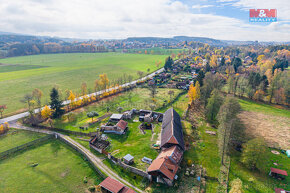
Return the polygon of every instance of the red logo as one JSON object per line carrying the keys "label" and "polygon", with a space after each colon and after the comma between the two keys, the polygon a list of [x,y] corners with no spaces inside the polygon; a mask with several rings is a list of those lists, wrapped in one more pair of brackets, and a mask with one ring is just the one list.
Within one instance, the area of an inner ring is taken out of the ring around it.
{"label": "red logo", "polygon": [[253,22],[272,22],[277,21],[277,10],[275,9],[250,9],[249,12],[250,21]]}

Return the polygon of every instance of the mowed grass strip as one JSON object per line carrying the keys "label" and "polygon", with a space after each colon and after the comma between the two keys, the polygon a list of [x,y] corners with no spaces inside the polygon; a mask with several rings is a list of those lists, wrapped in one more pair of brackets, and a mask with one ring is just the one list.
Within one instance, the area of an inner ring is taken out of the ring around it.
{"label": "mowed grass strip", "polygon": [[[143,71],[145,74],[157,70],[156,62],[161,61],[163,66],[166,55],[125,54],[119,53],[75,53],[71,54],[54,54],[27,56],[0,59],[0,63],[5,64],[5,66],[1,66],[0,70],[6,68],[5,72],[0,73],[0,86],[2,95],[0,97],[0,104],[7,104],[8,109],[3,114],[10,114],[19,110],[24,111],[26,106],[19,101],[27,93],[31,93],[35,87],[42,90],[44,94],[42,101],[44,103],[49,103],[49,92],[52,87],[56,85],[62,90],[62,97],[65,98],[65,90],[72,90],[79,93],[82,82],[86,82],[90,90],[94,91],[94,81],[103,73],[107,73],[110,80],[115,80],[125,75],[132,75],[134,79],[138,79],[137,71]],[[9,68],[9,64],[14,66]]]}
{"label": "mowed grass strip", "polygon": [[[58,140],[52,140],[47,143],[38,147],[16,154],[15,156],[5,160],[0,161],[0,192],[20,192],[24,193],[39,192],[87,192],[88,187],[94,184],[99,184],[102,180],[92,168],[87,161],[83,160],[81,156],[77,152]],[[84,184],[84,177],[87,177],[88,182]],[[38,164],[36,167],[30,167],[34,164]]]}
{"label": "mowed grass strip", "polygon": [[10,129],[6,134],[0,136],[0,152],[3,152],[15,147],[19,146],[37,139],[46,135],[44,134],[33,132],[27,131],[14,129]]}
{"label": "mowed grass strip", "polygon": [[256,102],[251,100],[243,99],[238,99],[239,102],[242,108],[242,110],[247,111],[259,112],[270,115],[277,116],[286,117],[290,118],[290,111],[286,109],[284,109],[277,105],[277,106],[265,104],[260,102]]}

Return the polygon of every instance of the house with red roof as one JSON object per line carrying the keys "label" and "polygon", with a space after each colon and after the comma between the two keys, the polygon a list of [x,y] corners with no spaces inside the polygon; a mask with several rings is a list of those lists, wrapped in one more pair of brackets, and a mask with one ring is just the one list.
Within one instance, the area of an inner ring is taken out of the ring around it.
{"label": "house with red roof", "polygon": [[102,192],[107,193],[136,193],[135,191],[127,187],[123,184],[116,180],[111,178],[112,177],[107,177],[105,180],[100,183],[101,189],[102,187]]}
{"label": "house with red roof", "polygon": [[147,171],[157,182],[164,183],[172,187],[174,179],[178,179],[176,174],[183,156],[184,149],[184,142],[181,121],[179,114],[172,108],[166,111],[163,118],[161,136],[161,146],[162,150],[155,160],[151,164],[148,168]]}

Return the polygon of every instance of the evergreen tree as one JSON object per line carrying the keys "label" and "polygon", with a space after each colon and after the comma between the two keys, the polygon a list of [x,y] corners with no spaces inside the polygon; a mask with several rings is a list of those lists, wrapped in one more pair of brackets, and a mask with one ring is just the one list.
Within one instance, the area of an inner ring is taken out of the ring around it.
{"label": "evergreen tree", "polygon": [[200,86],[203,86],[203,80],[205,76],[204,72],[202,71],[204,70],[200,70],[198,74],[196,79],[200,84]]}
{"label": "evergreen tree", "polygon": [[62,102],[59,98],[59,93],[57,89],[55,88],[54,87],[51,91],[50,96],[51,101],[50,105],[52,110],[53,110],[53,115],[52,113],[53,118],[57,118],[61,116],[65,111],[64,111]]}
{"label": "evergreen tree", "polygon": [[236,73],[238,68],[240,66],[242,66],[242,60],[240,58],[236,57],[232,60],[232,64],[235,70]]}
{"label": "evergreen tree", "polygon": [[224,66],[225,64],[225,60],[224,55],[221,60],[220,66]]}
{"label": "evergreen tree", "polygon": [[164,67],[166,71],[167,71],[172,69],[173,62],[174,63],[173,59],[169,56],[170,57],[166,58]]}

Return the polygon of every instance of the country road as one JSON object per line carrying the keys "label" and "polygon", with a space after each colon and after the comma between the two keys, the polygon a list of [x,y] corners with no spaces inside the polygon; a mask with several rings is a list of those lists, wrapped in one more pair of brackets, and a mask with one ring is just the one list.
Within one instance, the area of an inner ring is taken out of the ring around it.
{"label": "country road", "polygon": [[[29,116],[29,112],[25,112],[21,113],[11,116],[1,119],[0,120],[0,124],[4,123],[5,122],[14,122],[21,118]],[[134,85],[139,81],[145,80],[145,79],[153,77],[155,75],[160,73],[164,71],[164,68],[162,68],[140,79],[132,81],[133,82],[126,83],[120,86],[122,87],[127,86]],[[105,92],[105,90],[103,90],[101,91],[95,92],[87,95],[87,96],[96,95],[96,96],[100,95]],[[70,103],[72,101],[68,100],[67,100],[62,102],[64,103],[62,104],[66,105]],[[39,109],[35,109],[34,112],[37,113],[39,112]],[[110,88],[112,89],[107,89],[106,91],[110,91],[116,88]],[[82,98],[81,96],[80,98]]]}

